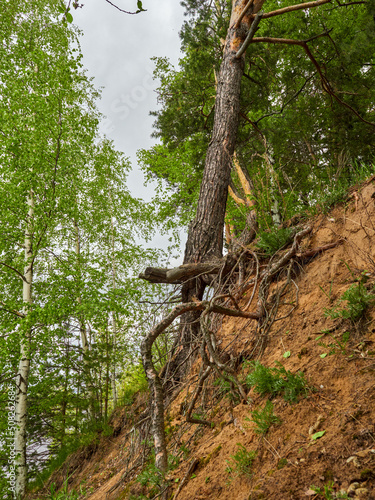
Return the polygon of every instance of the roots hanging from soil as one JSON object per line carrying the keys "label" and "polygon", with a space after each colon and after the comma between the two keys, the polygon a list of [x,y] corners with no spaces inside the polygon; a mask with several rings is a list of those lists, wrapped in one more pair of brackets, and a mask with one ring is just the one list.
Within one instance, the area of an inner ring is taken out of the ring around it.
{"label": "roots hanging from soil", "polygon": [[[230,255],[220,261],[204,264],[190,265],[155,273],[152,269],[148,268],[142,278],[146,279],[146,273],[154,279],[155,275],[168,277],[168,284],[172,278],[180,283],[186,278],[191,279],[206,272],[205,279],[210,282],[214,293],[209,300],[198,300],[177,305],[170,313],[147,334],[141,345],[141,355],[150,391],[150,426],[155,452],[155,465],[164,476],[168,466],[164,416],[166,407],[174,397],[165,388],[173,378],[173,373],[189,360],[195,359],[198,352],[202,361],[197,379],[189,401],[184,405],[186,425],[197,424],[212,426],[210,421],[193,413],[201,398],[201,407],[207,406],[207,392],[205,388],[211,374],[220,377],[240,401],[247,401],[246,389],[237,377],[237,359],[224,359],[218,347],[215,334],[223,316],[231,316],[243,318],[256,322],[254,343],[251,355],[253,359],[261,356],[265,349],[269,330],[274,322],[280,320],[277,316],[281,297],[293,286],[295,288],[296,298],[290,310],[283,318],[291,314],[298,304],[298,286],[293,277],[293,271],[298,263],[336,245],[340,242],[300,253],[301,241],[312,232],[311,226],[294,233],[291,247],[275,254],[266,265],[261,265],[259,256],[253,251],[243,246],[240,254]],[[191,339],[190,350],[184,349],[185,356],[181,360],[177,355],[183,350],[178,344],[174,350],[174,358],[167,363],[167,367],[159,373],[153,360],[152,347],[159,336],[179,317],[188,312],[199,313],[199,335]],[[271,283],[277,280],[282,274],[282,283],[269,299]],[[252,287],[251,296],[243,308],[239,307],[240,298]],[[248,311],[256,297],[256,305],[254,310]],[[215,396],[215,391],[210,391],[211,401]],[[173,362],[178,358],[178,364]]]}

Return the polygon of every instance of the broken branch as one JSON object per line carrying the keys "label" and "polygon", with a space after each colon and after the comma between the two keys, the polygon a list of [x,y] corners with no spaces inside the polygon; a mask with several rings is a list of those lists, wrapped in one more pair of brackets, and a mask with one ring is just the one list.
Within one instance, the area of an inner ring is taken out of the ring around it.
{"label": "broken branch", "polygon": [[143,273],[139,274],[138,278],[154,283],[181,284],[185,282],[188,279],[204,274],[218,274],[223,264],[223,260],[218,260],[217,262],[199,263],[185,264],[171,269],[147,267]]}

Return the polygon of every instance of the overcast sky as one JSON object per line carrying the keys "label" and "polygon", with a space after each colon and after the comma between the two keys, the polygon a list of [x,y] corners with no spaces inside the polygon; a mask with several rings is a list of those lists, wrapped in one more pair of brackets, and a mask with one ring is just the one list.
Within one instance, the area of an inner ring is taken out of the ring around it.
{"label": "overcast sky", "polygon": [[[168,57],[172,63],[177,64],[180,55],[180,42],[178,34],[183,22],[183,10],[178,0],[143,0],[143,7],[148,11],[135,15],[129,15],[122,13],[103,0],[82,0],[83,8],[73,11],[74,21],[83,31],[81,42],[84,63],[89,75],[94,77],[95,87],[103,87],[99,109],[107,118],[100,128],[109,138],[114,140],[117,149],[122,151],[132,160],[133,170],[128,179],[128,186],[134,196],[150,199],[153,189],[143,187],[143,177],[136,164],[136,151],[141,148],[147,148],[156,142],[151,138],[153,118],[148,115],[150,111],[157,109],[155,90],[158,84],[151,79],[154,63],[150,59],[156,56]],[[136,10],[136,0],[110,0],[124,10]],[[155,244],[165,246],[159,238]]]}
{"label": "overcast sky", "polygon": [[[154,64],[150,59],[155,56],[168,57],[173,63],[177,63],[180,56],[180,42],[178,34],[183,22],[183,10],[178,0],[143,0],[143,6],[148,10],[137,15],[129,15],[122,13],[103,0],[92,0],[84,4],[83,8],[74,11],[74,22],[84,31],[81,40],[85,68],[95,79],[95,87],[103,87],[101,101],[98,107],[107,118],[101,127],[107,136],[114,140],[117,148],[121,150],[135,162],[135,154],[138,149],[150,147],[155,142],[150,137],[153,119],[148,113],[157,108],[155,88],[157,84],[152,79]],[[130,188],[139,196],[143,193],[138,174],[130,177]],[[130,11],[136,7],[136,0],[117,0],[117,6]]]}

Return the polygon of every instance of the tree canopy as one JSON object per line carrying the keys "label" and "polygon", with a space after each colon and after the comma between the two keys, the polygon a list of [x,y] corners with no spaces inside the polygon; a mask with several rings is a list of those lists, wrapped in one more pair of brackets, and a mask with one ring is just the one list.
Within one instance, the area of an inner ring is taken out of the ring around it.
{"label": "tree canopy", "polygon": [[[368,3],[343,7],[329,3],[316,9],[300,10],[285,16],[277,16],[262,20],[245,56],[245,66],[241,84],[241,106],[236,152],[240,162],[253,182],[258,205],[270,213],[272,200],[268,200],[265,206],[261,199],[264,183],[277,183],[279,202],[282,193],[294,193],[293,202],[296,211],[317,200],[313,193],[317,185],[329,186],[340,175],[351,179],[358,163],[372,162],[375,136],[373,100],[374,102],[374,6]],[[183,226],[193,215],[197,200],[198,181],[202,174],[206,149],[210,140],[219,66],[222,58],[223,40],[229,24],[230,10],[227,2],[184,2],[188,18],[180,33],[183,55],[178,68],[173,68],[165,58],[158,58],[154,75],[160,79],[159,94],[160,110],[155,112],[154,136],[160,139],[161,144],[140,153],[140,159],[147,176],[166,182],[172,193],[169,206],[172,219],[181,213]],[[279,8],[279,2],[266,1],[267,12]],[[162,214],[167,214],[168,202],[164,202]],[[289,207],[284,214],[284,219],[292,214]],[[270,217],[265,217],[265,223],[270,224]],[[234,174],[233,182],[240,188]],[[181,178],[182,170],[188,174]],[[285,2],[286,7],[294,2]]]}

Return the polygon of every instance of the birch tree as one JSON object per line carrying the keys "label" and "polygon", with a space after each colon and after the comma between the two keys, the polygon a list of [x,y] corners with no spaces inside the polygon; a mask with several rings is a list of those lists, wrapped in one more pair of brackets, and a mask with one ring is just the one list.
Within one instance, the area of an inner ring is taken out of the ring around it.
{"label": "birch tree", "polygon": [[[16,422],[17,426],[15,439],[17,476],[16,494],[21,497],[25,494],[27,476],[26,449],[28,385],[32,352],[39,336],[39,325],[51,321],[51,310],[46,310],[43,294],[38,297],[36,293],[45,277],[38,265],[49,246],[54,233],[71,203],[71,188],[96,134],[97,118],[92,101],[97,95],[79,69],[80,62],[74,53],[75,34],[66,25],[56,21],[54,2],[25,2],[20,0],[8,4],[1,12],[0,19],[3,38],[0,50],[1,82],[0,110],[1,114],[0,158],[0,217],[2,228],[0,241],[1,301],[3,328],[11,341],[12,350],[6,363],[17,372]],[[14,350],[18,340],[18,355]]]}

